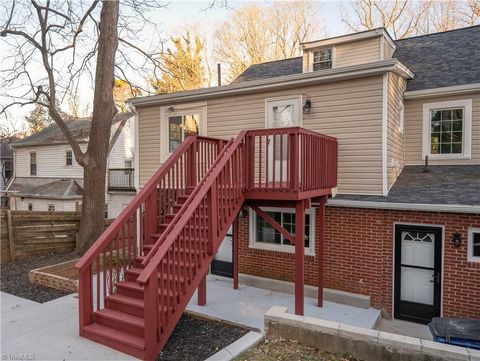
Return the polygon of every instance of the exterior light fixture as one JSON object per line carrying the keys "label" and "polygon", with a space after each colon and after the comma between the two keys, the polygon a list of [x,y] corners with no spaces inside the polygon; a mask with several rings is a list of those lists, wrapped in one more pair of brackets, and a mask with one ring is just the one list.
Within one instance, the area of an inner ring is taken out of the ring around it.
{"label": "exterior light fixture", "polygon": [[303,113],[308,114],[309,114],[311,110],[312,104],[310,99],[306,99],[304,104],[303,107]]}
{"label": "exterior light fixture", "polygon": [[452,238],[452,242],[455,247],[459,247],[460,246],[462,241],[461,234],[459,232],[455,232],[457,233],[454,233]]}

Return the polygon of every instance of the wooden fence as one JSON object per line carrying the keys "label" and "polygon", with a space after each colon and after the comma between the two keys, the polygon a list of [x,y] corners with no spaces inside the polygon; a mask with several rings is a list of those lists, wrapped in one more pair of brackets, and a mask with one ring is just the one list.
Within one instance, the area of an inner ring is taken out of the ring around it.
{"label": "wooden fence", "polygon": [[[80,214],[76,212],[51,212],[29,211],[18,211],[2,210],[2,262],[19,258],[53,252],[61,252],[74,251],[76,244],[76,239],[79,228]],[[5,249],[9,251],[7,256],[3,257]],[[5,235],[3,225],[6,225],[6,238]]]}

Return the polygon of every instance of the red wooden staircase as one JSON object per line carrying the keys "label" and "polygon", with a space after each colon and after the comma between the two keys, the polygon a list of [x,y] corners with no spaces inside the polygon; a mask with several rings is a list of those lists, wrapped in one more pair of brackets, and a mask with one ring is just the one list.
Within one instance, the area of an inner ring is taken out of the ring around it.
{"label": "red wooden staircase", "polygon": [[79,289],[80,335],[139,358],[153,360],[164,346],[196,289],[205,278],[212,260],[228,230],[244,203],[277,199],[297,201],[327,195],[336,184],[336,168],[337,148],[336,139],[298,128],[245,131],[227,142],[220,140],[196,136],[188,137],[147,183],[129,205],[76,264],[79,271]]}

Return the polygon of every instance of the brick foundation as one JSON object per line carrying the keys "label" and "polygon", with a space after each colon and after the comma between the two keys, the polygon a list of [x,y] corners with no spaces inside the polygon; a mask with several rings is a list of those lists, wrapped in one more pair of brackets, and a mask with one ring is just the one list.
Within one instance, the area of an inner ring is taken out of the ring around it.
{"label": "brick foundation", "polygon": [[[480,227],[480,214],[472,214],[387,210],[338,207],[326,207],[326,230],[324,286],[328,288],[369,295],[374,306],[383,310],[387,315],[392,316],[394,223],[406,223],[445,226],[445,231],[443,247],[444,257],[443,266],[444,270],[443,283],[443,316],[480,318],[480,263],[467,262],[467,240],[469,227]],[[294,254],[274,251],[249,248],[249,237],[248,216],[239,221],[239,272],[252,275],[290,281],[294,279]],[[316,286],[318,269],[316,256],[305,256],[305,283]],[[450,241],[452,234],[458,231],[462,234],[463,243],[456,249]],[[320,223],[317,219],[315,235],[319,234]],[[318,236],[315,243],[318,249]]]}

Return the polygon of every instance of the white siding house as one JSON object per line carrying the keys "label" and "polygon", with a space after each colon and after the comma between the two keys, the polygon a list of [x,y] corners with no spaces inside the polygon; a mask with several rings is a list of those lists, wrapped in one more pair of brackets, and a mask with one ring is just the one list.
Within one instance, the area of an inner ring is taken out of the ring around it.
{"label": "white siding house", "polygon": [[[75,160],[71,147],[66,141],[60,129],[54,124],[40,132],[18,142],[13,146],[15,163],[14,170],[14,178],[7,190],[10,200],[10,208],[14,210],[57,211],[74,211],[80,209],[81,205],[83,188],[83,169]],[[135,194],[135,188],[133,184],[134,174],[134,118],[132,113],[122,113],[117,115],[112,126],[111,139],[119,127],[123,127],[109,155],[107,163],[107,176],[106,213],[109,218],[115,218]],[[83,152],[87,149],[91,118],[70,119],[67,124],[79,142]]]}

